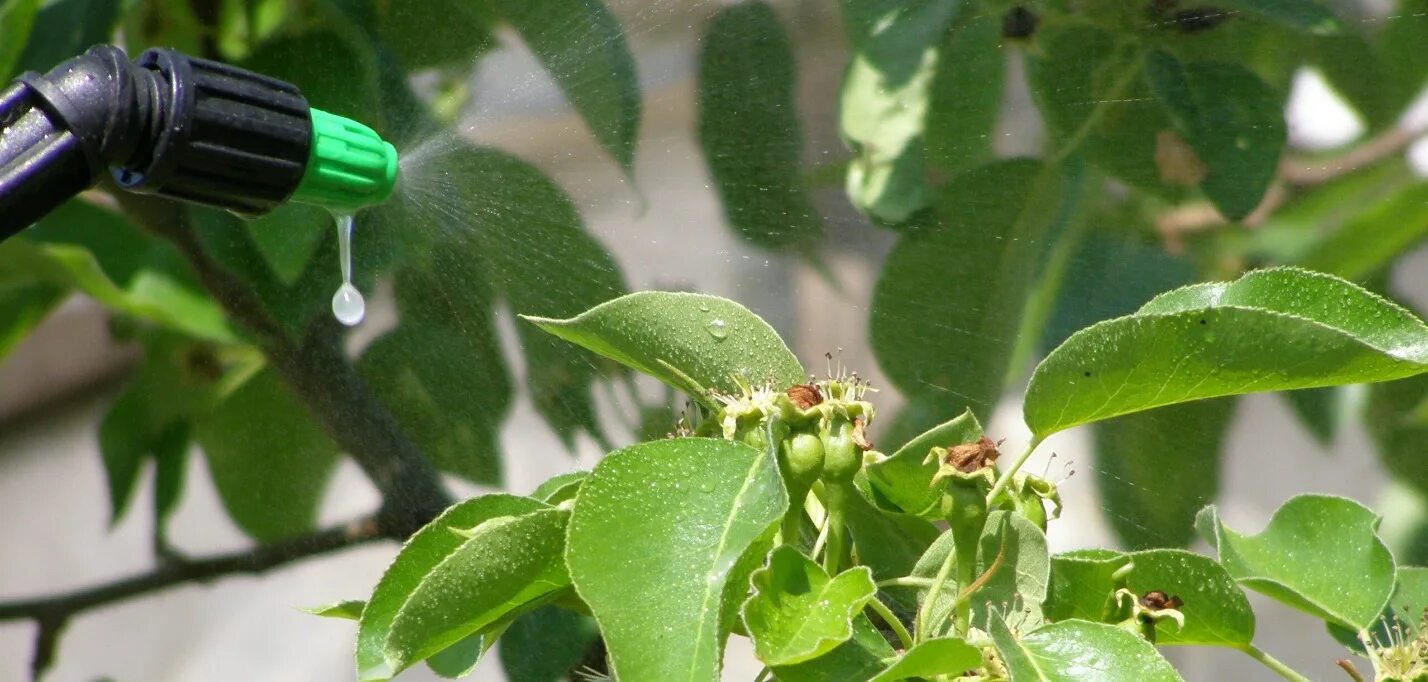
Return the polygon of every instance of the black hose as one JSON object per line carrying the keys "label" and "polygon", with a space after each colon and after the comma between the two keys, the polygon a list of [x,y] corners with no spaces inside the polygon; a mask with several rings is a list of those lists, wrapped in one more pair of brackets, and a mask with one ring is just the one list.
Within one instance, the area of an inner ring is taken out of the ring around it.
{"label": "black hose", "polygon": [[287,200],[301,182],[310,153],[312,130],[309,105],[294,85],[244,70],[162,49],[149,50],[132,63],[118,47],[98,46],[42,75],[32,72],[20,76],[0,97],[0,240],[16,234],[75,194],[93,185],[107,170],[123,188],[224,208],[245,216],[262,215]]}

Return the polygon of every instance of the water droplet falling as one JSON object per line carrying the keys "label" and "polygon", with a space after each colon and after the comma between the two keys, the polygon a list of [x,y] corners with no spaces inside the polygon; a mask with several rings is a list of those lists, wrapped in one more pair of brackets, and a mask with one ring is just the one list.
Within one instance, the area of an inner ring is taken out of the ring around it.
{"label": "water droplet falling", "polygon": [[336,218],[338,233],[340,263],[343,283],[332,299],[332,311],[337,320],[347,326],[352,326],[361,322],[365,315],[365,302],[360,292],[351,284],[351,238],[353,219],[351,214],[337,214]]}
{"label": "water droplet falling", "polygon": [[715,319],[706,324],[706,329],[711,336],[717,340],[722,340],[726,338],[728,334],[727,324],[721,319]]}

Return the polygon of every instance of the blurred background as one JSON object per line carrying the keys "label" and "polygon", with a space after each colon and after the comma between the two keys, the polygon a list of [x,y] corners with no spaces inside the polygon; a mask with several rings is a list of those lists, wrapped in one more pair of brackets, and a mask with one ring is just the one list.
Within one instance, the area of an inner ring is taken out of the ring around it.
{"label": "blurred background", "polygon": [[[437,155],[464,143],[497,149],[539,170],[568,197],[588,235],[608,253],[627,289],[684,289],[730,297],[756,310],[779,331],[811,371],[821,372],[827,352],[872,381],[886,430],[906,397],[885,374],[868,332],[881,265],[905,232],[875,225],[850,201],[841,175],[850,156],[839,122],[838,92],[851,55],[836,3],[818,0],[772,2],[791,42],[803,185],[822,231],[810,247],[776,248],[731,228],[700,138],[700,51],[709,20],[733,2],[607,0],[632,55],[641,105],[632,166],[616,163],[569,96],[570,85],[520,30],[480,15],[412,11],[412,33],[438,43],[483,39],[482,49],[411,63],[404,81],[428,110],[423,123],[383,103],[382,125],[406,155]],[[1249,263],[1292,262],[1300,243],[1349,226],[1389,251],[1354,277],[1428,310],[1428,256],[1417,245],[1428,229],[1427,146],[1428,105],[1417,95],[1388,115],[1354,102],[1335,61],[1356,59],[1354,36],[1371,41],[1394,28],[1428,37],[1428,4],[1363,0],[1332,3],[1350,38],[1309,58],[1296,42],[1264,40],[1233,53],[1271,63],[1287,129],[1285,158],[1336,176],[1314,186],[1269,189],[1290,193],[1263,218],[1226,224],[1194,194],[1159,194],[1143,201],[1113,173],[1096,173],[1107,206],[1090,211],[1091,230],[1110,235],[1134,231],[1133,249],[1105,242],[1073,252],[1057,315],[1086,323],[1135,309],[1177,266],[1203,278]],[[0,600],[78,589],[149,569],[155,562],[155,463],[141,460],[125,512],[113,525],[112,480],[106,476],[100,424],[131,387],[153,345],[117,314],[82,293],[64,293],[0,358]],[[282,567],[263,577],[238,576],[171,589],[83,614],[69,625],[49,680],[350,680],[354,627],[302,613],[297,608],[367,595],[396,549],[376,543]],[[1411,484],[1393,481],[1379,460],[1382,444],[1357,416],[1369,401],[1366,388],[1335,392],[1313,420],[1280,395],[1255,395],[1236,401],[1210,452],[1167,435],[1144,443],[1164,457],[1223,462],[1209,494],[1230,526],[1257,530],[1288,497],[1305,490],[1347,495],[1387,515],[1383,530],[1402,557],[1411,555],[1424,502]],[[179,43],[242,63],[277,65],[321,106],[363,120],[368,111],[341,108],[364,97],[337,72],[352,66],[340,52],[313,52],[342,12],[404,12],[395,1],[362,11],[339,3],[244,3],[244,29],[206,21],[184,0],[46,0],[34,26],[71,26],[70,47],[111,30],[126,46]],[[474,229],[529,244],[527,207],[505,190],[457,168],[397,207],[358,215],[354,241],[360,285],[369,300],[368,318],[342,341],[354,358],[406,320],[386,252],[413,251],[402,235],[465,245]],[[531,356],[508,303],[498,305],[493,328],[510,380],[493,424],[503,488],[525,493],[553,474],[592,466],[606,448],[634,440],[647,407],[664,400],[658,387],[641,383],[634,394],[593,390],[595,427],[554,428],[532,393]],[[1088,428],[1059,434],[1040,449],[1056,461],[1028,465],[1059,480],[1067,508],[1048,533],[1053,550],[1124,544],[1134,508],[1107,498],[1139,486],[1133,475],[1103,467]],[[242,547],[265,534],[261,509],[235,522],[232,498],[245,492],[216,483],[210,457],[185,439],[182,493],[167,522],[166,544],[181,554],[198,556]],[[1050,141],[1026,74],[1037,40],[1002,36],[1005,82],[986,141],[994,157],[1041,155]],[[280,217],[290,226],[248,228],[270,254],[306,249],[286,290],[320,313],[340,280],[325,216]],[[1259,646],[1316,679],[1331,679],[1343,650],[1311,621],[1254,594]],[[380,496],[350,459],[339,458],[311,482],[311,526],[343,522],[374,509]],[[1268,679],[1268,672],[1236,652],[1196,648],[1168,653],[1188,680]],[[1018,379],[978,409],[991,436],[1018,448],[1025,440]],[[27,680],[34,625],[0,622],[0,680]],[[759,669],[742,640],[734,638],[725,679],[750,680]],[[43,70],[68,55],[58,43],[27,47],[20,65]],[[459,496],[498,487],[492,476],[457,472],[446,479]],[[465,263],[432,268],[461,297]],[[321,247],[264,238],[263,229],[293,229]],[[488,192],[497,197],[478,209],[440,195]],[[483,660],[473,679],[505,680],[498,657]],[[949,264],[948,278],[983,276],[978,263]],[[522,286],[568,287],[552,268]],[[560,233],[546,233],[551,254],[562,254]],[[989,2],[985,14],[999,24],[1006,9]],[[413,669],[405,679],[437,679],[425,669]],[[461,24],[489,21],[489,35]],[[1116,290],[1135,301],[1104,303]],[[1428,440],[1407,447],[1428,455]],[[1321,185],[1336,193],[1311,198]],[[257,507],[285,504],[265,497]]]}

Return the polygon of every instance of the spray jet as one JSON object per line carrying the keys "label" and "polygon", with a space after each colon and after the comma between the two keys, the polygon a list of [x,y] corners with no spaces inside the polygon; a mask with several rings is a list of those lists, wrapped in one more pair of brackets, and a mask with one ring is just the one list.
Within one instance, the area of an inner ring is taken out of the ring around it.
{"label": "spray jet", "polygon": [[291,200],[345,213],[387,200],[399,174],[396,148],[361,123],[311,107],[296,86],[250,71],[164,49],[150,49],[131,62],[119,48],[101,44],[43,74],[25,72],[0,94],[0,241],[18,233],[74,195],[95,185],[108,171],[120,188],[223,208],[244,217],[258,217]]}

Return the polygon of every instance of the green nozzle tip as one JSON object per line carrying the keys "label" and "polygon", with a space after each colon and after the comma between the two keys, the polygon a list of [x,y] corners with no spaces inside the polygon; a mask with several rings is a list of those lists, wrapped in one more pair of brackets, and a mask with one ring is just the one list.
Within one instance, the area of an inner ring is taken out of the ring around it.
{"label": "green nozzle tip", "polygon": [[360,208],[384,202],[392,193],[398,174],[398,156],[394,147],[382,139],[371,128],[350,119],[312,108],[311,115],[313,131],[311,152],[306,171],[291,200],[325,207],[337,211],[354,211]]}

